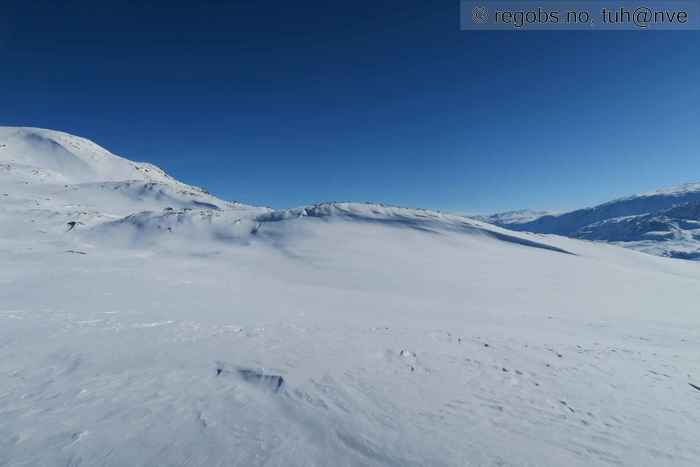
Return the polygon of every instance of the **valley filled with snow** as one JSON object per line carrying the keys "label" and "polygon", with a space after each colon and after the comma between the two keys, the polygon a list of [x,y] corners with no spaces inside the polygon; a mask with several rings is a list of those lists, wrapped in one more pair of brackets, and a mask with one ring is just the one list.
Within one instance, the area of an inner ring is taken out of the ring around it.
{"label": "valley filled with snow", "polygon": [[2,466],[506,466],[698,466],[700,460],[700,266],[695,262],[654,256],[608,244],[539,233],[517,232],[459,215],[373,204],[327,203],[291,209],[273,209],[226,201],[174,179],[153,165],[120,158],[86,139],[50,130],[5,127],[0,129],[0,460]]}

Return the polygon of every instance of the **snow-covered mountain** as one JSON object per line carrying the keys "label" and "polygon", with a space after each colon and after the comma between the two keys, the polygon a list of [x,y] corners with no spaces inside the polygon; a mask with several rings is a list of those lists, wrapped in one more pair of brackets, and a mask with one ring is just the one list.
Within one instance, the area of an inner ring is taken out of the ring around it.
{"label": "snow-covered mountain", "polygon": [[700,203],[700,183],[690,183],[682,185],[618,199],[590,208],[581,209],[561,214],[539,216],[527,222],[509,221],[508,215],[494,215],[487,218],[495,224],[517,231],[564,235],[569,237],[609,242],[622,246],[657,255],[686,259],[700,259],[700,232],[698,228],[699,218],[697,208]]}
{"label": "snow-covered mountain", "polygon": [[672,208],[683,204],[700,202],[700,183],[694,183],[643,194],[617,199],[591,208],[587,208],[557,215],[548,215],[537,219],[533,221],[515,226],[519,230],[572,236],[585,227],[594,223],[616,218],[652,213]]}
{"label": "snow-covered mountain", "polygon": [[146,163],[135,163],[115,155],[88,140],[57,131],[29,128],[0,127],[0,198],[3,203],[2,215],[13,219],[6,224],[10,233],[25,232],[28,227],[33,231],[46,232],[64,229],[69,222],[75,231],[107,221],[117,219],[140,211],[170,209],[218,209],[242,207],[237,203],[230,203],[212,196],[202,189],[179,182],[154,165]]}
{"label": "snow-covered mountain", "polygon": [[474,218],[489,223],[502,226],[507,226],[515,224],[522,224],[527,223],[548,215],[554,215],[554,213],[550,211],[538,211],[526,209],[521,210],[509,211],[486,216],[471,216]]}
{"label": "snow-covered mountain", "polygon": [[[130,162],[80,138],[47,130],[2,128],[0,136],[0,466],[82,465],[129,466],[176,465],[278,466],[653,465],[696,466],[700,461],[700,336],[700,316],[696,311],[700,274],[696,263],[652,256],[597,242],[508,230],[463,216],[374,204],[332,203],[278,210],[224,201],[173,179],[151,165]],[[667,215],[693,217],[696,208],[689,205]]]}
{"label": "snow-covered mountain", "polygon": [[574,234],[578,238],[610,242],[656,255],[693,260],[700,260],[700,202],[691,202],[660,211],[634,216],[619,217],[598,222],[584,227]]}
{"label": "snow-covered mountain", "polygon": [[89,140],[58,131],[34,128],[0,127],[0,160],[5,170],[14,172],[20,179],[61,183],[75,183],[135,180],[146,182],[166,183],[174,185],[182,185],[158,168],[149,163],[135,163],[115,155]]}

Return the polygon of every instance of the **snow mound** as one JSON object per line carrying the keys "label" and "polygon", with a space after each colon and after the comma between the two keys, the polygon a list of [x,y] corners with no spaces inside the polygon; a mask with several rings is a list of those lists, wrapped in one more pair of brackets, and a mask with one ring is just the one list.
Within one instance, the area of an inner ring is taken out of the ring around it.
{"label": "snow mound", "polygon": [[212,241],[245,241],[256,232],[255,210],[243,209],[180,209],[166,208],[161,211],[145,211],[132,214],[120,219],[98,225],[92,229],[88,236],[96,241],[109,241],[134,246],[147,246],[155,244],[166,244],[169,240],[191,243],[193,247],[205,245]]}
{"label": "snow mound", "polygon": [[201,209],[176,209],[168,208],[161,212],[149,211],[140,212],[97,227],[98,237],[126,239],[131,244],[162,242],[164,236],[201,244],[209,240],[247,242],[254,237],[274,243],[290,241],[297,235],[323,235],[323,225],[330,223],[352,223],[360,226],[370,224],[383,227],[408,229],[428,234],[459,233],[485,237],[523,246],[570,254],[567,250],[549,244],[530,234],[518,234],[465,217],[421,209],[413,209],[367,203],[324,203],[306,207],[278,210],[241,205],[223,210]]}

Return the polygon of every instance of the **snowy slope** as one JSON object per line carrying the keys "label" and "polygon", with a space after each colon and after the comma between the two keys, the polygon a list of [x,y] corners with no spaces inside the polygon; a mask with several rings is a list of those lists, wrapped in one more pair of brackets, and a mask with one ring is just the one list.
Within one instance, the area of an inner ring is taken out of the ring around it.
{"label": "snowy slope", "polygon": [[543,215],[524,222],[519,221],[516,210],[515,220],[509,213],[487,216],[484,220],[513,230],[562,235],[577,238],[609,242],[640,251],[656,255],[687,259],[700,259],[700,234],[698,230],[698,221],[697,208],[700,204],[700,183],[690,183],[682,185],[619,199],[597,206],[557,215]]}
{"label": "snowy slope", "polygon": [[117,156],[89,140],[57,131],[34,128],[0,127],[0,161],[6,169],[16,166],[18,170],[28,167],[41,169],[46,179],[58,182],[75,183],[98,181],[112,181],[135,180],[151,182],[165,182],[175,184],[179,183],[158,168],[148,163],[135,163]]}
{"label": "snowy slope", "polygon": [[[697,264],[641,254],[610,245],[553,236],[514,232],[455,215],[371,204],[333,203],[276,211],[180,193],[178,182],[99,180],[72,172],[75,190],[35,178],[28,184],[11,174],[0,175],[0,429],[0,465],[211,466],[562,466],[614,465],[697,466],[700,458],[700,377],[700,316],[696,311],[700,274]],[[67,229],[70,219],[84,219],[83,224]],[[47,171],[35,157],[33,169]],[[216,206],[193,206],[204,199]]]}
{"label": "snowy slope", "polygon": [[12,235],[24,234],[28,229],[33,232],[45,232],[65,231],[69,222],[76,222],[75,227],[80,228],[119,218],[142,210],[185,209],[220,209],[241,207],[242,205],[221,200],[198,188],[177,181],[155,166],[147,163],[135,163],[115,155],[88,140],[57,131],[29,128],[0,127],[0,221],[6,218],[5,229],[0,231],[0,237],[5,233]]}

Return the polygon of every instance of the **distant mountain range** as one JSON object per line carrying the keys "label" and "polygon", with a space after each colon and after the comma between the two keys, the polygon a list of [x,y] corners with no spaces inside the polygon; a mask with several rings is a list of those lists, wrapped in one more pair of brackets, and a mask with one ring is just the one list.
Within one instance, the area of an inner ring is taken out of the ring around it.
{"label": "distant mountain range", "polygon": [[485,216],[484,220],[512,230],[561,235],[575,238],[608,242],[657,255],[685,259],[700,259],[700,183],[690,183],[682,185],[618,199],[597,206],[559,214],[539,214],[535,211],[518,211]]}

